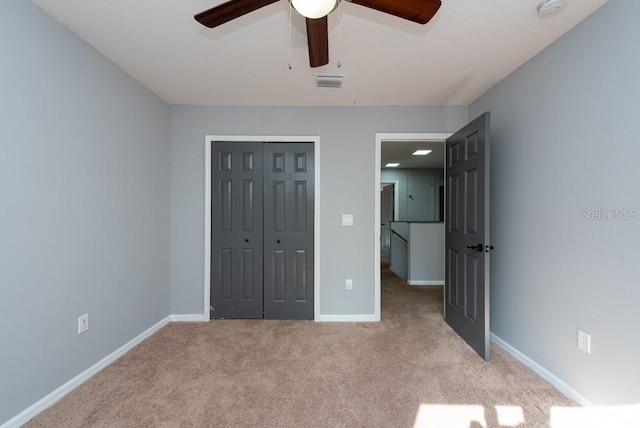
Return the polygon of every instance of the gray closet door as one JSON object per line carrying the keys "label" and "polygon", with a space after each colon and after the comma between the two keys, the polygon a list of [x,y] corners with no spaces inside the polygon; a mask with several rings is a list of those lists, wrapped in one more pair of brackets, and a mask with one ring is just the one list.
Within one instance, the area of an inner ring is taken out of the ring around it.
{"label": "gray closet door", "polygon": [[313,319],[314,311],[313,299],[314,185],[314,154],[313,143],[269,143],[264,146],[264,317],[270,319]]}
{"label": "gray closet door", "polygon": [[211,226],[212,230],[211,273],[211,317],[216,318],[263,318],[263,228],[262,143],[215,142],[212,148],[212,215]]}

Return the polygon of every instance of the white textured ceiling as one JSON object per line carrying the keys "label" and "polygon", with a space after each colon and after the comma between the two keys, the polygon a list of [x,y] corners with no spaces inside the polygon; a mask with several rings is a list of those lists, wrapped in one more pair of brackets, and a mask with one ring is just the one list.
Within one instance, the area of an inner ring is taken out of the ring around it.
{"label": "white textured ceiling", "polygon": [[[537,16],[536,8],[540,0],[442,0],[442,6],[432,21],[424,26],[344,1],[329,17],[330,64],[314,69],[309,68],[304,18],[293,11],[290,43],[288,2],[283,0],[213,29],[204,28],[193,19],[194,14],[225,2],[218,0],[31,0],[170,104],[217,105],[361,106],[366,105],[467,105],[538,52],[602,5],[607,0],[569,0],[569,5],[562,13],[542,19]],[[346,75],[342,88],[317,88],[312,85],[313,73]],[[291,57],[294,69],[286,67]],[[336,64],[339,59],[342,64],[340,70]]]}

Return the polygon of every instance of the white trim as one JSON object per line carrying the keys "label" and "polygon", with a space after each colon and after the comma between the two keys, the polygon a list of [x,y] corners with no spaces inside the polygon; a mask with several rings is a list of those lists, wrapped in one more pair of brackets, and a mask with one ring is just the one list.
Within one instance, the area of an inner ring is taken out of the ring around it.
{"label": "white trim", "polygon": [[376,133],[376,140],[403,141],[416,141],[414,140],[429,142],[440,142],[444,141],[452,135],[452,133]]}
{"label": "white trim", "polygon": [[61,386],[14,417],[3,424],[1,428],[20,427],[54,404],[83,383],[115,361],[137,345],[169,323],[171,317],[166,317],[125,344]]}
{"label": "white trim", "polygon": [[316,317],[315,321],[318,322],[376,322],[380,321],[380,318],[374,314],[355,314],[353,315],[321,315]]}
{"label": "white trim", "polygon": [[393,141],[415,141],[413,140],[443,142],[453,134],[450,133],[375,133],[375,140],[374,187],[374,262],[374,288],[375,292],[374,301],[374,316],[380,321],[381,305],[380,258],[380,226],[381,222],[380,213],[380,204],[381,166],[381,148],[382,142],[386,140]]}
{"label": "white trim", "polygon": [[210,263],[211,233],[211,147],[214,141],[239,142],[269,142],[273,143],[284,142],[310,142],[314,144],[314,167],[315,171],[314,196],[314,319],[318,319],[320,315],[320,214],[320,136],[268,136],[226,135],[205,135],[205,190],[204,199],[205,203],[204,246],[204,276],[203,287],[204,291],[203,302],[203,318],[208,321],[210,317],[210,277],[211,267]]}
{"label": "white trim", "polygon": [[319,135],[313,138],[314,146],[315,177],[314,178],[314,190],[315,194],[314,201],[314,319],[317,319],[320,315],[320,232],[320,140]]}
{"label": "white trim", "polygon": [[584,407],[594,406],[595,404],[571,386],[543,367],[515,348],[493,333],[491,333],[491,339],[494,343],[502,348],[511,355],[530,369],[548,382],[567,397],[580,405]]}
{"label": "white trim", "polygon": [[195,314],[173,314],[169,316],[169,321],[172,322],[206,322],[210,320],[206,318],[202,315],[204,314],[197,313]]}
{"label": "white trim", "polygon": [[407,281],[409,285],[418,286],[444,286],[444,281],[442,280],[434,280],[436,281],[428,280],[414,280],[408,279],[408,281]]}
{"label": "white trim", "polygon": [[[380,190],[381,176],[381,146],[382,140],[379,136],[380,134],[376,133],[375,148],[374,175],[374,236],[374,316],[378,322],[381,318],[381,270],[380,266],[381,250],[380,246],[381,230],[381,194]],[[396,189],[394,189],[394,195]]]}
{"label": "white trim", "polygon": [[210,271],[211,267],[210,263],[211,253],[211,164],[212,146],[209,140],[209,136],[205,136],[205,168],[204,199],[205,203],[204,226],[204,279],[203,286],[204,290],[203,305],[203,317],[209,320],[211,315],[210,308]]}

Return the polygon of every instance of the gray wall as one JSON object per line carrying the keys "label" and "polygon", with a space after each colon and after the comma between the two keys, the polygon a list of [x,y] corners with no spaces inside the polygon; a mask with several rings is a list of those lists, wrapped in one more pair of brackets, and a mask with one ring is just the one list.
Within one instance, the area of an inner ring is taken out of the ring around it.
{"label": "gray wall", "polygon": [[[491,232],[496,251],[492,253],[492,331],[598,404],[640,402],[640,342],[638,338],[640,291],[640,220],[585,220],[584,210],[640,209],[640,197],[636,186],[640,181],[640,146],[635,140],[640,109],[640,26],[640,2],[633,0],[610,1],[590,17],[473,103],[470,107],[470,119],[489,109],[492,113]],[[576,331],[579,327],[592,334],[592,355],[584,354],[576,348]]]}
{"label": "gray wall", "polygon": [[[172,184],[171,238],[172,244],[171,287],[171,311],[175,314],[202,313],[203,300],[204,160],[204,139],[206,134],[297,135],[318,135],[320,139],[320,265],[321,315],[374,314],[374,241],[374,192],[379,191],[374,184],[375,132],[452,132],[467,123],[467,107],[346,107],[342,108],[256,107],[210,107],[172,106],[171,140]],[[346,228],[339,225],[343,213],[354,214],[354,227]],[[353,290],[345,290],[346,278],[353,278]]]}
{"label": "gray wall", "polygon": [[[45,14],[33,3],[21,0],[1,0],[0,5],[0,331],[0,424],[7,421],[127,342],[169,314],[169,179],[170,175],[169,106]],[[90,315],[90,331],[77,335],[77,317],[85,313]]]}
{"label": "gray wall", "polygon": [[438,282],[441,284],[415,284],[418,285],[439,285],[444,283],[445,275],[444,269],[445,265],[445,242],[444,244],[445,234],[444,223],[439,222],[437,223],[409,223],[408,264],[408,272],[407,276],[410,283],[425,281],[430,282]]}
{"label": "gray wall", "polygon": [[444,164],[443,169],[425,168],[420,169],[384,168],[381,171],[381,182],[385,183],[398,181],[397,187],[395,190],[395,197],[398,198],[398,211],[396,221],[407,221],[407,205],[408,201],[407,190],[407,177],[418,175],[430,175],[433,177],[434,187],[433,191],[434,201],[434,210],[430,217],[426,213],[424,218],[416,219],[412,219],[412,221],[431,221],[438,220],[439,210],[439,186],[443,184],[444,180]]}
{"label": "gray wall", "polygon": [[389,269],[404,280],[407,280],[408,272],[408,257],[409,247],[408,243],[409,237],[409,223],[405,222],[392,222],[390,226],[391,232],[392,230],[390,241],[390,255],[391,257]]}

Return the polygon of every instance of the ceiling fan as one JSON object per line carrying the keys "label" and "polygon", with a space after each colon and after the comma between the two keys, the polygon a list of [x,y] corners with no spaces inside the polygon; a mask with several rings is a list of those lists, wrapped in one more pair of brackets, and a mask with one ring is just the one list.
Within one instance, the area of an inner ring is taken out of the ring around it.
{"label": "ceiling fan", "polygon": [[[328,26],[327,15],[336,8],[340,0],[290,0],[294,8],[306,18],[307,37],[310,63],[310,67],[317,67],[328,64],[329,60],[328,47]],[[441,0],[345,0],[420,24],[426,24],[437,12],[441,4]],[[197,14],[194,18],[202,25],[213,28],[246,14],[280,0],[231,0],[220,5]],[[323,11],[309,11],[305,6],[321,4],[327,5]]]}

